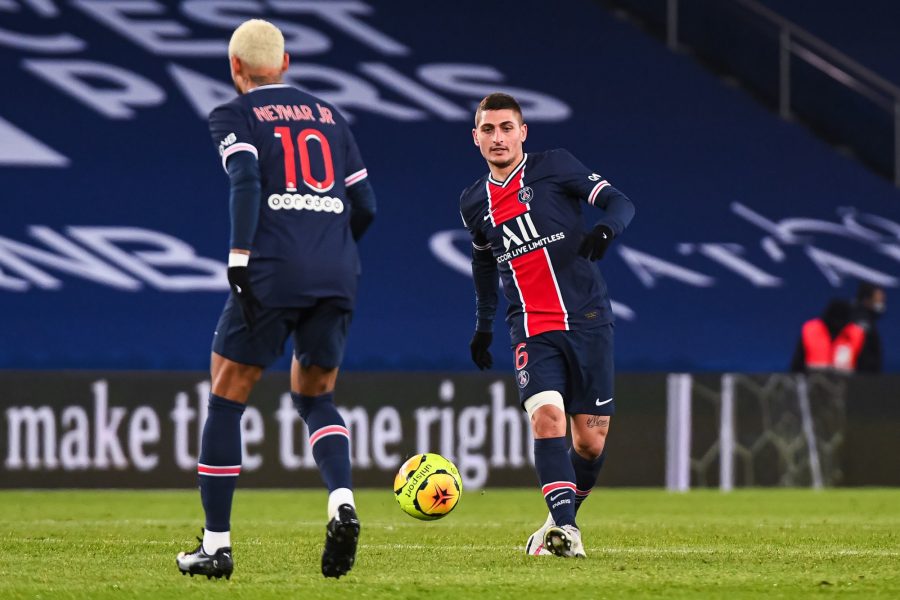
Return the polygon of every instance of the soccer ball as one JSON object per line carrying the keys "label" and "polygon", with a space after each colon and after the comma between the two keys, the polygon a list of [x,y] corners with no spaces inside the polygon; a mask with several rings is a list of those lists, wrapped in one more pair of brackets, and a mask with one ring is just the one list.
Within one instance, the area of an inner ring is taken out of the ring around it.
{"label": "soccer ball", "polygon": [[437,520],[449,514],[458,503],[462,490],[462,480],[456,467],[453,463],[442,456],[434,453],[426,453],[413,456],[401,466],[395,478],[393,487],[396,499],[403,511],[415,518],[422,520]]}

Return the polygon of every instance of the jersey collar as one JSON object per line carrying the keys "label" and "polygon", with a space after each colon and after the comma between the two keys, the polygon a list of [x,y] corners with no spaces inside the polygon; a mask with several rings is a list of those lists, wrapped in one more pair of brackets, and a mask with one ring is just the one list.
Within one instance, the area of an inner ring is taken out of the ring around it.
{"label": "jersey collar", "polygon": [[268,84],[260,86],[255,87],[247,92],[250,93],[260,90],[266,89],[285,88],[291,87],[290,85],[283,83],[278,83],[274,84]]}
{"label": "jersey collar", "polygon": [[488,180],[495,185],[502,187],[506,187],[509,182],[513,180],[514,176],[522,170],[528,157],[528,153],[524,153],[523,158],[513,171],[509,174],[503,182],[498,181],[491,176],[489,171]]}

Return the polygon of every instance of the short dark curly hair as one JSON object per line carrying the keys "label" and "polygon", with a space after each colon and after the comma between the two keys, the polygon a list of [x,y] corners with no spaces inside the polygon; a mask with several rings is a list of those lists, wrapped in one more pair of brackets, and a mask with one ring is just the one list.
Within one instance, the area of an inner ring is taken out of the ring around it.
{"label": "short dark curly hair", "polygon": [[482,112],[490,110],[501,110],[508,109],[512,110],[518,115],[520,124],[523,122],[522,110],[515,98],[507,94],[499,92],[495,92],[485,97],[479,104],[475,114],[475,125],[477,126]]}

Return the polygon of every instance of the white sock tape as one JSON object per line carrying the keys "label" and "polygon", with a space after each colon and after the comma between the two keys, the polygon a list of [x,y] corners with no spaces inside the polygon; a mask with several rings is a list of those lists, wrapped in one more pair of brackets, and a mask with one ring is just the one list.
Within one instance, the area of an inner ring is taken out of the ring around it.
{"label": "white sock tape", "polygon": [[531,420],[536,410],[543,406],[550,405],[555,406],[565,414],[565,408],[563,399],[560,393],[556,391],[546,391],[535,394],[524,401],[524,408]]}

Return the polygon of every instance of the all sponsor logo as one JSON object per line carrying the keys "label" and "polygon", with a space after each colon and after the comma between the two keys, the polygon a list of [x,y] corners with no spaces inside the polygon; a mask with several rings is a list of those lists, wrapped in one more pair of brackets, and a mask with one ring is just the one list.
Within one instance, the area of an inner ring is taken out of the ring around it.
{"label": "all sponsor logo", "polygon": [[502,224],[502,230],[504,249],[504,253],[495,259],[500,264],[527,253],[544,247],[552,243],[565,238],[565,232],[560,232],[547,236],[543,236],[538,232],[530,213],[526,213]]}
{"label": "all sponsor logo", "polygon": [[517,227],[517,231],[510,227],[510,223],[505,223],[502,225],[504,248],[507,252],[513,246],[521,246],[525,243],[531,241],[540,237],[529,212],[515,218],[513,227]]}

